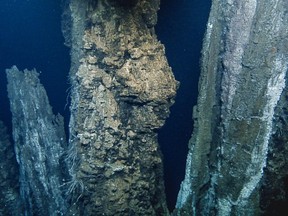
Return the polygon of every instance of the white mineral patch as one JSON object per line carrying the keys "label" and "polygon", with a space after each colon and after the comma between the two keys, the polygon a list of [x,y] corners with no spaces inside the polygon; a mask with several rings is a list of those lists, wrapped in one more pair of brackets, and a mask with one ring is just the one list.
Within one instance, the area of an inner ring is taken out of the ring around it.
{"label": "white mineral patch", "polygon": [[184,180],[181,184],[179,193],[177,199],[176,208],[182,208],[185,203],[186,203],[189,196],[190,195],[192,194],[191,185],[192,179],[191,175],[192,159],[192,154],[190,150],[187,157],[186,166],[185,178]]}
{"label": "white mineral patch", "polygon": [[218,205],[219,209],[218,214],[220,216],[229,216],[231,212],[231,206],[232,206],[230,201],[226,199],[219,199],[218,201]]}
{"label": "white mineral patch", "polygon": [[209,41],[210,41],[210,39],[212,32],[214,19],[210,18],[208,24],[207,25],[206,36],[206,40]]}
{"label": "white mineral patch", "polygon": [[234,95],[238,86],[238,81],[239,75],[242,70],[242,59],[245,47],[248,44],[252,25],[254,16],[256,11],[257,0],[251,0],[249,1],[240,1],[235,16],[231,20],[230,24],[228,26],[229,31],[227,35],[227,39],[228,43],[226,45],[226,52],[224,55],[223,63],[224,63],[226,69],[223,75],[223,87],[224,85],[222,96],[221,96],[224,103],[228,111],[232,107],[232,103]]}
{"label": "white mineral patch", "polygon": [[255,146],[253,150],[252,155],[251,165],[248,167],[246,176],[256,173],[251,176],[249,181],[245,184],[244,184],[240,194],[236,203],[243,208],[246,204],[247,200],[258,184],[262,177],[263,173],[263,169],[266,165],[268,146],[269,141],[272,131],[272,127],[274,112],[274,110],[280,98],[282,92],[285,86],[285,77],[287,69],[287,59],[281,57],[277,57],[274,64],[275,66],[273,72],[272,70],[272,75],[268,81],[267,90],[267,103],[264,109],[262,119],[264,125],[266,122],[266,130],[262,146]]}

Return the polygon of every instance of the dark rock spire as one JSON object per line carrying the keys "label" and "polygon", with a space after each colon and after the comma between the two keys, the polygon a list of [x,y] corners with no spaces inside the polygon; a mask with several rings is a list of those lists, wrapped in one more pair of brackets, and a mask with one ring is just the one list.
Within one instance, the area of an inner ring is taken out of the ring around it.
{"label": "dark rock spire", "polygon": [[22,211],[23,215],[65,215],[67,205],[65,197],[61,187],[65,182],[65,164],[62,158],[66,145],[66,141],[62,116],[53,114],[44,87],[40,84],[36,70],[20,72],[14,65],[11,69],[7,69],[8,89],[8,93],[12,115],[14,147],[19,169],[20,194],[23,205]]}

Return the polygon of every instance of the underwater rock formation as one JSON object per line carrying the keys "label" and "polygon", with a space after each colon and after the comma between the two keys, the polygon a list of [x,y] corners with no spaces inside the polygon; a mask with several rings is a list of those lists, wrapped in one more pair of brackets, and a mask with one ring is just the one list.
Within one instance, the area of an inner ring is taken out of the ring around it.
{"label": "underwater rock formation", "polygon": [[[67,7],[63,14],[63,32],[66,38],[66,44],[71,47],[71,70],[70,74],[71,88],[71,116],[69,126],[69,145],[66,141],[62,116],[54,115],[44,88],[38,78],[39,74],[35,70],[20,72],[16,66],[6,70],[8,83],[8,93],[12,115],[14,147],[5,136],[1,137],[0,152],[8,161],[0,161],[1,167],[5,167],[0,176],[5,188],[1,192],[0,204],[4,206],[0,213],[17,215],[169,215],[164,191],[162,160],[157,138],[158,129],[162,127],[169,114],[169,107],[173,104],[178,85],[167,62],[163,45],[158,41],[154,32],[154,26],[157,21],[157,11],[159,7],[159,1],[84,1],[72,0],[65,3]],[[10,210],[13,204],[15,208],[15,213]]]}
{"label": "underwater rock formation", "polygon": [[64,14],[66,18],[70,16],[73,25],[69,25],[69,20],[64,23],[64,32],[71,49],[72,62],[70,76],[72,86],[71,93],[71,100],[70,138],[69,142],[70,174],[75,185],[72,195],[74,199],[69,214],[84,215],[168,215],[164,191],[162,161],[157,139],[157,131],[164,123],[169,114],[169,108],[172,104],[178,84],[174,77],[166,59],[163,46],[157,39],[153,28],[157,20],[158,0],[121,1],[111,0],[85,1],[71,0]]}
{"label": "underwater rock formation", "polygon": [[[202,69],[199,87],[198,103],[194,110],[194,131],[189,146],[185,179],[182,183],[177,202],[175,214],[180,215],[256,215],[268,213],[270,203],[266,201],[277,197],[284,202],[285,195],[285,188],[279,189],[282,185],[287,187],[287,163],[284,158],[287,153],[287,93],[286,76],[288,60],[288,29],[287,25],[288,17],[288,3],[283,0],[244,1],[240,0],[217,0],[213,1],[203,46]],[[277,189],[281,191],[281,195],[275,195]],[[277,180],[275,185],[273,177]]]}
{"label": "underwater rock formation", "polygon": [[[69,144],[66,143],[62,116],[53,114],[43,86],[39,82],[36,70],[20,72],[15,66],[7,70],[8,92],[12,113],[14,146],[9,140],[0,121],[0,215],[155,215],[169,215],[164,191],[162,161],[157,139],[158,131],[163,125],[169,114],[169,108],[173,103],[178,85],[167,62],[163,45],[158,41],[154,32],[160,0],[70,0],[65,3],[66,8],[63,14],[63,32],[71,49],[70,94],[71,98],[69,132]],[[174,215],[279,215],[286,207],[288,195],[287,155],[288,151],[288,103],[287,73],[288,61],[288,3],[284,0],[214,0],[212,6],[203,46],[202,69],[199,86],[198,104],[194,108],[194,131],[190,141],[185,178],[181,185]]]}
{"label": "underwater rock formation", "polygon": [[16,157],[19,167],[19,183],[21,200],[23,207],[20,214],[27,215],[65,215],[67,204],[65,196],[62,191],[61,187],[65,182],[66,175],[65,170],[65,164],[62,158],[66,147],[66,139],[64,129],[63,117],[59,115],[53,115],[44,87],[39,83],[38,74],[35,70],[32,71],[24,70],[24,72],[19,71],[14,65],[12,68],[6,70],[8,82],[8,93],[12,115],[14,145]]}

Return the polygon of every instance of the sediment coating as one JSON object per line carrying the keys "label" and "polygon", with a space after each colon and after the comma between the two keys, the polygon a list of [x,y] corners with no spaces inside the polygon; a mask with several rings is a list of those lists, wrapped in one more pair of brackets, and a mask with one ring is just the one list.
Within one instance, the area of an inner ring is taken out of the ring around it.
{"label": "sediment coating", "polygon": [[181,187],[176,207],[178,215],[258,215],[260,211],[259,198],[261,194],[259,190],[266,166],[267,154],[269,147],[274,145],[272,139],[275,114],[275,109],[286,87],[286,78],[288,57],[287,52],[287,3],[281,0],[267,1],[248,0],[250,1],[229,0],[225,1],[213,1],[212,7],[203,46],[202,69],[200,81],[198,103],[194,110],[195,127],[191,141],[187,162],[186,175]]}
{"label": "sediment coating", "polygon": [[172,104],[178,84],[174,77],[165,57],[164,47],[157,39],[153,28],[157,21],[157,11],[159,7],[159,1],[150,0],[126,1],[101,0],[97,1],[81,1],[71,0],[70,6],[72,21],[72,39],[71,48],[72,64],[70,78],[72,84],[71,97],[70,146],[71,160],[70,173],[75,183],[75,190],[71,191],[74,203],[70,210],[70,214],[83,215],[168,215],[164,191],[162,161],[157,139],[157,131],[164,123],[169,114],[169,108]]}

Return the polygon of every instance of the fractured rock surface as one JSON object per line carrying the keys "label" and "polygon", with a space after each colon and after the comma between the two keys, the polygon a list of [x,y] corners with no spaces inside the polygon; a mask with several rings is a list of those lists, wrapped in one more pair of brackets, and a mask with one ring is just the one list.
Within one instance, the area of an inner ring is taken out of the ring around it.
{"label": "fractured rock surface", "polygon": [[[280,166],[276,159],[281,160],[287,151],[287,144],[285,132],[287,128],[286,108],[287,104],[286,83],[288,56],[287,42],[288,30],[286,23],[288,18],[286,1],[282,0],[263,1],[251,0],[247,1],[233,0],[217,0],[213,2],[203,48],[202,71],[199,89],[198,103],[194,110],[195,129],[190,143],[185,177],[178,198],[175,214],[182,215],[258,215],[261,211],[267,209],[269,204],[262,202],[261,209],[259,200],[265,190],[266,198],[271,199],[267,196],[274,174],[278,174],[277,180],[283,183],[283,178],[288,175],[283,169],[288,166],[285,160]],[[281,132],[281,141],[276,141],[275,131]],[[263,176],[267,179],[260,193]],[[279,149],[284,149],[283,153],[279,154]],[[264,173],[266,165],[269,172]],[[277,121],[282,118],[282,123]],[[275,166],[280,168],[276,171]],[[286,196],[282,194],[282,199]]]}
{"label": "fractured rock surface", "polygon": [[24,215],[65,215],[67,208],[66,198],[62,191],[61,187],[65,182],[65,164],[62,158],[66,147],[66,139],[64,129],[63,117],[59,115],[55,116],[52,112],[45,89],[40,83],[38,77],[39,74],[34,70],[32,71],[24,70],[24,72],[19,71],[15,65],[11,69],[6,70],[8,82],[8,93],[12,115],[14,147],[17,161],[19,166],[19,182],[21,201],[23,204],[23,208],[18,210]]}

